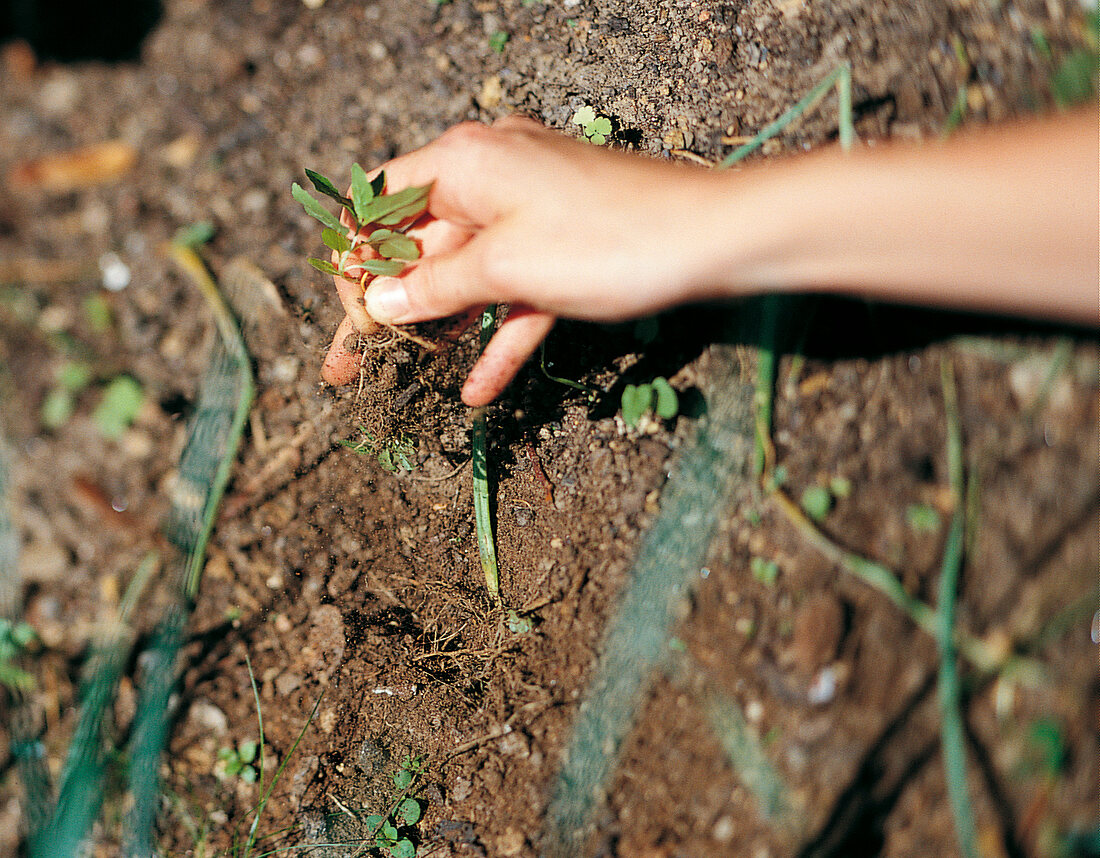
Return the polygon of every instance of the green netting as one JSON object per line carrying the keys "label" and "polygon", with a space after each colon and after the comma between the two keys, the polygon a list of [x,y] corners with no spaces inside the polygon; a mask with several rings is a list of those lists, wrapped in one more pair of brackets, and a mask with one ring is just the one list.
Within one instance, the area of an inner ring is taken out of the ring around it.
{"label": "green netting", "polygon": [[669,637],[682,603],[701,573],[718,521],[729,512],[736,485],[747,491],[753,451],[753,387],[741,380],[740,367],[731,348],[722,346],[712,349],[714,389],[708,397],[707,414],[690,445],[681,454],[663,495],[661,512],[646,537],[614,616],[610,618],[586,697],[582,704],[547,813],[544,852],[552,856],[576,856],[590,833],[591,820],[617,764],[623,739],[633,726],[638,709],[655,672],[667,655]]}

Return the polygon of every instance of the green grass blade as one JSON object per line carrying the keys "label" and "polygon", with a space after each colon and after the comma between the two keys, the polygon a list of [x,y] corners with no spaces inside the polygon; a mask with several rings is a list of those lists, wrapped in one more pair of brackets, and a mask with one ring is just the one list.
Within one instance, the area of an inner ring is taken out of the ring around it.
{"label": "green grass blade", "polygon": [[[846,63],[839,66],[830,73],[798,102],[786,111],[777,119],[766,126],[748,142],[742,145],[729,154],[717,165],[718,169],[728,168],[756,150],[765,142],[780,133],[801,116],[826,94],[829,88],[843,78],[847,77],[849,111],[848,124],[850,129],[850,66]],[[843,108],[842,108],[841,141],[844,145]]]}
{"label": "green grass blade", "polygon": [[937,643],[940,654],[939,680],[938,684],[941,719],[941,739],[947,787],[959,847],[965,858],[978,858],[977,838],[973,812],[967,787],[965,733],[962,709],[962,691],[958,668],[954,629],[958,583],[962,564],[965,530],[964,477],[963,454],[953,367],[945,357],[941,363],[941,375],[947,423],[947,452],[948,468],[955,505],[946,542],[940,577],[937,616]]}
{"label": "green grass blade", "polygon": [[[473,490],[476,533],[480,558],[488,592],[494,602],[500,603],[499,576],[492,525],[489,498],[487,454],[487,431],[486,406],[473,409],[472,456]],[[480,324],[480,342],[482,352],[492,335],[495,325],[496,305],[490,305],[482,312]]]}

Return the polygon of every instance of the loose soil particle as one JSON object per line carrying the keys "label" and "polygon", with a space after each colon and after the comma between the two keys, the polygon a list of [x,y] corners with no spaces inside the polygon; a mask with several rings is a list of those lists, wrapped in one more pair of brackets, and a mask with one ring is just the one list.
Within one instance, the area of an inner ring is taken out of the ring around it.
{"label": "loose soil particle", "polygon": [[[534,855],[543,810],[600,637],[691,419],[638,438],[613,417],[621,385],[662,375],[691,388],[712,330],[696,312],[669,317],[649,347],[624,328],[561,324],[547,345],[554,372],[607,390],[594,404],[529,369],[489,415],[497,536],[505,602],[532,610],[533,631],[514,634],[486,600],[473,530],[467,418],[456,392],[474,354],[470,336],[440,358],[403,344],[371,366],[364,389],[324,390],[316,373],[340,312],[329,283],[303,263],[317,251],[315,230],[288,192],[304,165],[343,181],[352,160],[368,166],[425,143],[456,122],[523,111],[576,135],[569,118],[584,104],[614,121],[614,143],[651,157],[719,159],[733,137],[754,134],[844,59],[852,62],[858,133],[866,140],[936,138],[963,87],[969,124],[1002,121],[1047,106],[1050,66],[1030,40],[1040,26],[1058,54],[1078,38],[1081,11],[1075,2],[710,1],[397,3],[170,0],[138,63],[27,66],[25,52],[9,51],[0,84],[0,174],[7,176],[26,158],[115,139],[139,155],[126,179],[57,194],[3,185],[0,197],[0,333],[5,432],[18,450],[15,497],[24,548],[27,612],[46,646],[38,661],[49,761],[59,765],[73,715],[78,665],[99,617],[112,608],[161,518],[213,328],[200,298],[157,251],[178,227],[209,218],[218,232],[205,252],[222,283],[251,282],[267,296],[265,311],[245,325],[261,390],[210,553],[187,649],[165,784],[179,800],[161,823],[164,854],[194,854],[184,813],[210,824],[209,846],[223,850],[258,795],[254,786],[215,777],[216,751],[257,735],[246,653],[260,689],[271,772],[284,758],[323,693],[317,713],[271,800],[261,830],[293,826],[288,846],[363,833],[341,808],[380,810],[402,757],[427,756],[423,852],[435,855]],[[767,501],[730,510],[679,634],[709,688],[739,707],[806,814],[799,832],[768,825],[722,752],[691,685],[655,680],[597,822],[592,855],[952,855],[956,850],[938,748],[934,644],[881,597],[824,560]],[[803,363],[783,361],[776,400],[775,437],[792,495],[842,476],[853,486],[823,523],[837,543],[898,570],[909,592],[933,601],[945,529],[918,532],[906,524],[905,508],[926,503],[948,519],[940,360],[954,363],[976,513],[962,586],[959,624],[989,641],[1032,641],[1059,611],[1084,595],[1097,570],[1097,346],[1094,338],[1002,324],[980,341],[984,320],[827,302],[812,320]],[[983,848],[989,855],[1055,855],[1055,833],[1096,823],[1100,750],[1093,714],[1100,697],[1086,617],[1037,645],[1046,674],[1036,686],[977,681],[969,689],[970,781]],[[120,442],[104,441],[91,423],[95,389],[80,395],[73,419],[45,434],[36,415],[61,363],[86,358],[102,379],[127,370],[149,391],[149,402]],[[393,475],[337,443],[357,439],[364,421],[411,435],[416,470]],[[828,144],[836,134],[834,98],[768,147],[767,158]],[[1069,752],[1064,769],[1047,781],[1033,762],[1028,730],[1042,718],[1058,724]],[[122,292],[101,290],[97,260],[114,251],[133,275]],[[115,318],[109,332],[92,330],[81,302],[101,295]],[[750,574],[751,557],[775,559],[781,573],[772,587]],[[0,835],[11,843],[12,805],[3,804]],[[488,43],[498,30],[510,36],[499,54]],[[326,847],[315,854],[351,855],[355,847]],[[835,688],[826,696],[817,684],[826,669]],[[118,852],[104,834],[98,855]],[[133,716],[120,701],[118,729]]]}

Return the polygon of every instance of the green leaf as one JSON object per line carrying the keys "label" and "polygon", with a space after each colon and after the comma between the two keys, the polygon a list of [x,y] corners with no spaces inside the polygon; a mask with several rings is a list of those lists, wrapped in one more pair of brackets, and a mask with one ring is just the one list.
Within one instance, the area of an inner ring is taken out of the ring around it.
{"label": "green leaf", "polygon": [[420,250],[415,240],[405,235],[396,234],[380,244],[377,249],[381,256],[388,259],[393,258],[412,261],[420,258]]}
{"label": "green leaf", "polygon": [[396,193],[376,197],[360,215],[361,224],[376,223],[383,225],[392,225],[421,212],[425,209],[431,185],[410,187]]}
{"label": "green leaf", "polygon": [[363,168],[356,163],[352,165],[351,171],[352,177],[352,197],[356,218],[360,225],[371,222],[364,217],[370,205],[375,198],[375,191]]}
{"label": "green leaf", "polygon": [[829,490],[837,499],[845,499],[850,496],[852,489],[852,485],[850,480],[841,476],[836,476],[829,479]]}
{"label": "green leaf", "polygon": [[305,167],[305,173],[317,191],[331,198],[337,202],[351,210],[352,206],[352,201],[342,194],[328,178]]}
{"label": "green leaf", "polygon": [[71,361],[65,363],[59,370],[57,374],[57,381],[60,386],[71,393],[76,393],[85,388],[92,381],[92,371],[88,365]]}
{"label": "green leaf", "polygon": [[622,415],[623,421],[628,427],[633,428],[637,425],[642,416],[650,409],[653,397],[653,389],[651,385],[645,384],[636,386],[628,384],[624,389],[621,397]]}
{"label": "green leaf", "polygon": [[503,53],[505,46],[509,39],[509,33],[499,30],[490,35],[488,43],[490,48],[497,53]]}
{"label": "green leaf", "polygon": [[120,375],[112,380],[107,386],[102,398],[93,415],[95,421],[101,434],[108,439],[118,439],[133,422],[145,399],[143,388],[136,380],[128,376]]}
{"label": "green leaf", "polygon": [[361,267],[372,274],[383,276],[398,276],[404,269],[405,263],[397,260],[379,259],[365,260],[361,265]]}
{"label": "green leaf", "polygon": [[323,273],[339,276],[341,273],[332,263],[326,260],[315,258],[309,258],[307,261],[312,267]]}
{"label": "green leaf", "polygon": [[939,514],[935,508],[927,504],[912,504],[907,507],[905,511],[906,522],[911,529],[918,533],[935,533],[939,531],[941,523]]}
{"label": "green leaf", "polygon": [[95,294],[87,297],[82,304],[82,310],[89,326],[95,334],[105,334],[112,326],[112,313],[110,305],[102,295]]}
{"label": "green leaf", "polygon": [[679,408],[679,402],[677,393],[663,377],[654,378],[652,385],[656,398],[655,410],[657,415],[663,419],[670,420],[677,415]]}
{"label": "green leaf", "polygon": [[572,123],[580,125],[586,129],[596,118],[596,113],[592,107],[585,105],[578,109],[573,115],[571,119]]}
{"label": "green leaf", "polygon": [[590,135],[588,139],[595,145],[602,145],[606,142],[606,138],[602,135],[597,133],[593,133],[595,134]]}
{"label": "green leaf", "polygon": [[228,759],[225,768],[226,775],[233,776],[239,774],[243,766],[240,760],[234,755]]}
{"label": "green leaf", "polygon": [[322,235],[322,239],[325,246],[334,251],[341,254],[349,251],[352,247],[351,242],[343,232],[337,231],[330,228],[324,228]]}
{"label": "green leaf", "polygon": [[380,228],[371,232],[367,239],[367,243],[374,247],[394,236],[402,234],[387,228]]}
{"label": "green leaf", "polygon": [[52,430],[60,428],[70,419],[75,408],[75,401],[71,392],[62,387],[55,387],[48,392],[42,404],[40,411],[40,419],[44,427]]}
{"label": "green leaf", "polygon": [[382,824],[384,817],[380,814],[370,814],[365,819],[365,823],[368,828],[372,830],[378,827]]}
{"label": "green leaf", "polygon": [[391,821],[387,820],[383,824],[381,834],[385,836],[388,841],[392,842],[396,842],[398,837],[398,831]]}
{"label": "green leaf", "polygon": [[246,765],[242,767],[240,774],[241,779],[248,783],[255,783],[259,774],[254,767]]}
{"label": "green leaf", "polygon": [[406,769],[401,769],[393,775],[394,784],[397,788],[402,790],[410,786],[413,780],[413,773]]}
{"label": "green leaf", "polygon": [[612,132],[612,124],[608,118],[600,116],[596,118],[590,125],[585,128],[586,133],[600,135],[604,137],[610,136]]}
{"label": "green leaf", "polygon": [[416,852],[416,846],[407,838],[403,838],[390,848],[390,852],[393,858],[415,858]]}
{"label": "green leaf", "polygon": [[216,230],[212,222],[204,220],[182,227],[176,231],[172,241],[176,244],[192,249],[196,249],[211,240],[215,234]]}
{"label": "green leaf", "polygon": [[12,689],[24,691],[29,691],[34,689],[36,685],[34,677],[29,673],[15,666],[8,663],[0,663],[0,684]]}
{"label": "green leaf", "polygon": [[422,812],[421,807],[418,801],[412,798],[406,798],[399,804],[396,812],[397,816],[403,820],[405,824],[411,826],[416,824],[421,817]]}
{"label": "green leaf", "polygon": [[767,586],[773,586],[778,578],[779,568],[777,563],[773,561],[767,561],[760,557],[754,556],[750,562],[750,570],[754,578]]}
{"label": "green leaf", "polygon": [[303,207],[308,214],[319,221],[324,225],[338,231],[345,229],[338,218],[328,211],[324,206],[297,183],[292,184],[292,195]]}
{"label": "green leaf", "polygon": [[825,487],[813,485],[805,489],[801,496],[800,503],[802,507],[809,516],[816,521],[822,521],[831,509],[833,500],[831,495]]}
{"label": "green leaf", "polygon": [[248,739],[240,744],[238,750],[238,758],[244,763],[250,763],[256,759],[257,749],[257,742]]}

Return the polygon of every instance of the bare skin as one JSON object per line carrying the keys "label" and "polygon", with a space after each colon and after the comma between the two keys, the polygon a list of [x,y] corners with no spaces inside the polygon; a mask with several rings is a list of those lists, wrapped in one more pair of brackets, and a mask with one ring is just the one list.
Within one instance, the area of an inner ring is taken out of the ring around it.
{"label": "bare skin", "polygon": [[468,405],[482,405],[497,397],[549,331],[557,317],[614,322],[647,315],[678,304],[778,291],[810,290],[861,295],[867,298],[1031,316],[1100,327],[1100,273],[1098,115],[1089,111],[963,135],[943,144],[879,145],[846,155],[834,149],[722,173],[650,160],[577,142],[527,119],[512,116],[489,127],[472,123],[455,127],[424,148],[384,164],[389,190],[433,182],[426,220],[409,232],[423,243],[423,258],[397,278],[375,278],[365,292],[341,280],[337,291],[346,311],[321,374],[336,386],[358,377],[357,359],[343,347],[347,335],[380,322],[411,323],[458,315],[494,302],[508,302],[512,309],[467,379],[461,396]]}

